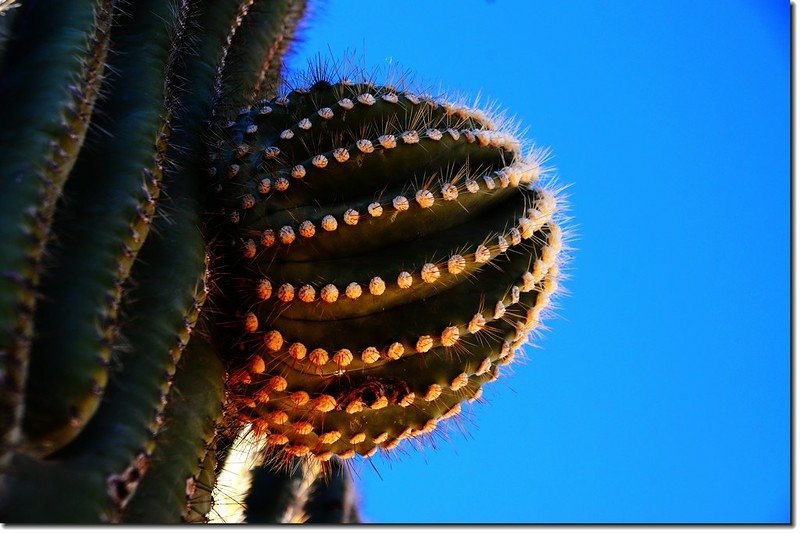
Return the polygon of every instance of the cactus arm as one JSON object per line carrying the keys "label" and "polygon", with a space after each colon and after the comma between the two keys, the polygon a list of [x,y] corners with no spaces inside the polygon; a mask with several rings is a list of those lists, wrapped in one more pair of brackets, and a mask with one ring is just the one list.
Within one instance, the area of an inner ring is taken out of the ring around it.
{"label": "cactus arm", "polygon": [[187,499],[194,496],[196,490],[204,491],[200,485],[209,486],[213,479],[200,481],[201,467],[212,444],[214,422],[220,417],[223,395],[224,370],[217,353],[210,344],[194,335],[178,365],[173,384],[170,390],[164,415],[165,422],[155,441],[155,448],[146,474],[125,511],[124,521],[130,523],[179,523],[186,512]]}
{"label": "cactus arm", "polygon": [[237,20],[237,25],[230,35],[229,42],[216,82],[215,112],[220,120],[229,120],[241,107],[248,106],[253,102],[257,95],[265,90],[264,84],[268,71],[279,72],[279,61],[296,26],[304,10],[306,0],[250,0],[242,4]]}
{"label": "cactus arm", "polygon": [[357,504],[356,493],[352,476],[349,470],[341,460],[333,459],[329,463],[326,474],[317,478],[311,489],[311,494],[305,507],[304,512],[307,517],[306,523],[339,523],[344,524],[361,522]]}
{"label": "cactus arm", "polygon": [[234,411],[285,460],[312,455],[323,461],[390,450],[406,439],[430,433],[439,422],[458,414],[461,402],[478,397],[481,385],[497,376],[499,365],[512,361],[516,348],[524,342],[557,285],[560,233],[555,216],[559,205],[552,191],[536,186],[541,172],[541,154],[522,155],[522,145],[505,123],[495,128],[493,117],[453,103],[374,84],[320,81],[243,111],[219,133],[219,153],[212,167],[223,227],[217,252],[228,259],[236,281],[226,286],[236,320],[226,326],[231,345],[230,396]]}
{"label": "cactus arm", "polygon": [[33,317],[40,264],[55,204],[83,140],[102,77],[112,14],[112,0],[57,3],[30,2],[16,9],[14,24],[15,35],[4,52],[4,64],[0,73],[0,100],[7,103],[0,118],[0,210],[3,218],[0,227],[0,414],[0,450],[10,451],[18,444],[23,413],[20,401],[27,372],[28,351],[33,328]]}
{"label": "cactus arm", "polygon": [[311,488],[320,477],[321,471],[318,464],[297,459],[278,469],[269,464],[254,468],[249,472],[252,478],[251,487],[244,502],[245,512],[245,522],[253,524],[270,524],[300,522],[304,519],[303,510],[310,494]]}
{"label": "cactus arm", "polygon": [[98,406],[107,382],[107,368],[118,332],[117,315],[124,282],[149,231],[160,189],[171,111],[169,94],[165,94],[165,79],[173,50],[186,22],[186,11],[178,13],[177,1],[138,2],[119,10],[111,34],[112,53],[108,65],[113,75],[107,77],[105,91],[110,95],[99,104],[95,127],[88,135],[87,144],[64,187],[65,200],[56,214],[52,230],[57,237],[48,254],[58,261],[43,272],[36,318],[38,335],[32,345],[25,430],[30,446],[47,453],[59,448],[79,433]]}

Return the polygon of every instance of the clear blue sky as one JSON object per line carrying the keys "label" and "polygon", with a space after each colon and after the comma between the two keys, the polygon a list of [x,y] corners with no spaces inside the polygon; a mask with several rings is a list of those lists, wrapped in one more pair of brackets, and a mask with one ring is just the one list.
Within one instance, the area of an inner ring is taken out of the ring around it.
{"label": "clear blue sky", "polygon": [[392,459],[354,462],[365,520],[379,522],[786,522],[789,512],[789,2],[761,0],[551,1],[538,0],[358,2],[311,0],[314,13],[290,64],[301,69],[311,55],[356,52],[370,68],[397,62],[430,83],[494,99],[520,119],[537,145],[551,146],[560,184],[570,184],[571,210],[579,235],[561,308],[538,347],[527,349],[527,359],[485,390],[485,403],[473,407],[434,447],[419,451],[404,446]]}

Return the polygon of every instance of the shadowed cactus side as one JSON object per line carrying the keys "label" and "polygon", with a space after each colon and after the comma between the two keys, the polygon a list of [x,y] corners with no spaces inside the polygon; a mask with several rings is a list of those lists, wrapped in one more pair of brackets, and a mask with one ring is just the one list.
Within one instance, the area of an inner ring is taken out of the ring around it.
{"label": "shadowed cactus side", "polygon": [[[3,222],[0,226],[0,335],[0,403],[2,410],[0,437],[4,450],[17,445],[21,438],[22,398],[29,363],[28,354],[33,333],[33,318],[42,258],[57,200],[81,147],[102,79],[107,51],[112,6],[110,0],[71,5],[18,7],[3,16],[14,17],[13,37],[4,42],[3,63],[0,78],[3,101],[9,103],[0,117],[0,167],[3,173],[0,183],[0,210]],[[87,372],[83,379],[89,380],[93,377]],[[81,406],[74,405],[74,411],[80,411]]]}
{"label": "shadowed cactus side", "polygon": [[[335,460],[331,462],[326,473],[322,476],[313,462],[298,461],[290,464],[286,469],[276,470],[268,465],[251,470],[252,482],[245,501],[247,523],[355,523],[360,522],[353,479],[343,462]],[[284,498],[276,498],[276,494],[283,494]],[[281,487],[280,491],[275,487]]]}
{"label": "shadowed cactus side", "polygon": [[[249,521],[359,521],[346,458],[392,449],[404,439],[426,435],[480,393],[527,338],[558,285],[562,241],[557,193],[542,183],[542,153],[528,148],[497,115],[368,80],[328,80],[318,67],[309,82],[286,90],[280,64],[306,7],[304,0],[90,0],[62,3],[31,0],[13,8],[0,1],[0,99],[11,103],[0,116],[0,441],[0,522],[55,523],[159,523],[219,521],[222,516]],[[237,472],[238,452],[253,459]],[[225,501],[246,505],[229,513]],[[245,487],[234,499],[233,485]]]}
{"label": "shadowed cactus side", "polygon": [[[114,2],[110,0],[58,3],[31,0],[12,10],[4,35],[0,81],[0,97],[10,104],[2,114],[0,269],[0,464],[0,522],[180,521],[190,503],[186,480],[203,477],[203,461],[218,440],[216,428],[223,401],[224,368],[218,350],[209,350],[208,331],[196,325],[207,294],[207,254],[201,227],[206,185],[198,163],[204,158],[204,126],[237,98],[248,99],[277,78],[281,56],[304,9],[304,1],[170,1]],[[206,384],[188,407],[194,419],[175,413],[190,392]],[[262,71],[243,71],[237,62],[256,55]],[[159,507],[148,506],[127,508],[135,494],[138,501],[158,501]],[[249,33],[253,18],[261,31]],[[243,86],[253,93],[233,96]],[[149,493],[168,494],[162,500]]]}

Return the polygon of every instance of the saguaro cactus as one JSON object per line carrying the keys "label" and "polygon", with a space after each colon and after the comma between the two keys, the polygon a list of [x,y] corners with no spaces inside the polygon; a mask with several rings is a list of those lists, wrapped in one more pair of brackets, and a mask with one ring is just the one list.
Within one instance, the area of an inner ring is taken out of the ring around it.
{"label": "saguaro cactus", "polygon": [[232,473],[232,454],[244,442],[258,459],[239,517],[248,520],[351,521],[359,519],[345,459],[395,447],[404,439],[430,433],[442,420],[457,414],[462,401],[475,399],[536,326],[558,284],[562,245],[557,193],[541,184],[542,154],[516,137],[510,123],[491,113],[368,79],[334,79],[317,67],[297,86],[282,81],[281,62],[305,8],[305,0],[173,0],[50,2],[30,0],[16,6],[0,1],[0,100],[6,103],[0,120],[0,522],[204,522],[218,515],[212,499],[222,493],[216,479]]}

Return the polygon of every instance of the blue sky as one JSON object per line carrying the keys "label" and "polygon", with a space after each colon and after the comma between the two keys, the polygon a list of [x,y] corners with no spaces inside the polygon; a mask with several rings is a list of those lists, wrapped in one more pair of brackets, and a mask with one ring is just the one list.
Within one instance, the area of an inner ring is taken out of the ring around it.
{"label": "blue sky", "polygon": [[424,451],[403,446],[393,458],[354,462],[364,518],[372,522],[787,522],[789,514],[789,3],[763,0],[551,1],[538,0],[363,2],[316,0],[301,42],[296,47],[289,67],[302,69],[310,56],[355,54],[369,68],[398,62],[425,82],[498,101],[521,121],[536,145],[551,147],[559,184],[570,184],[569,198],[578,236],[566,286],[569,292],[543,338],[484,392],[485,403],[471,405],[464,418]]}

